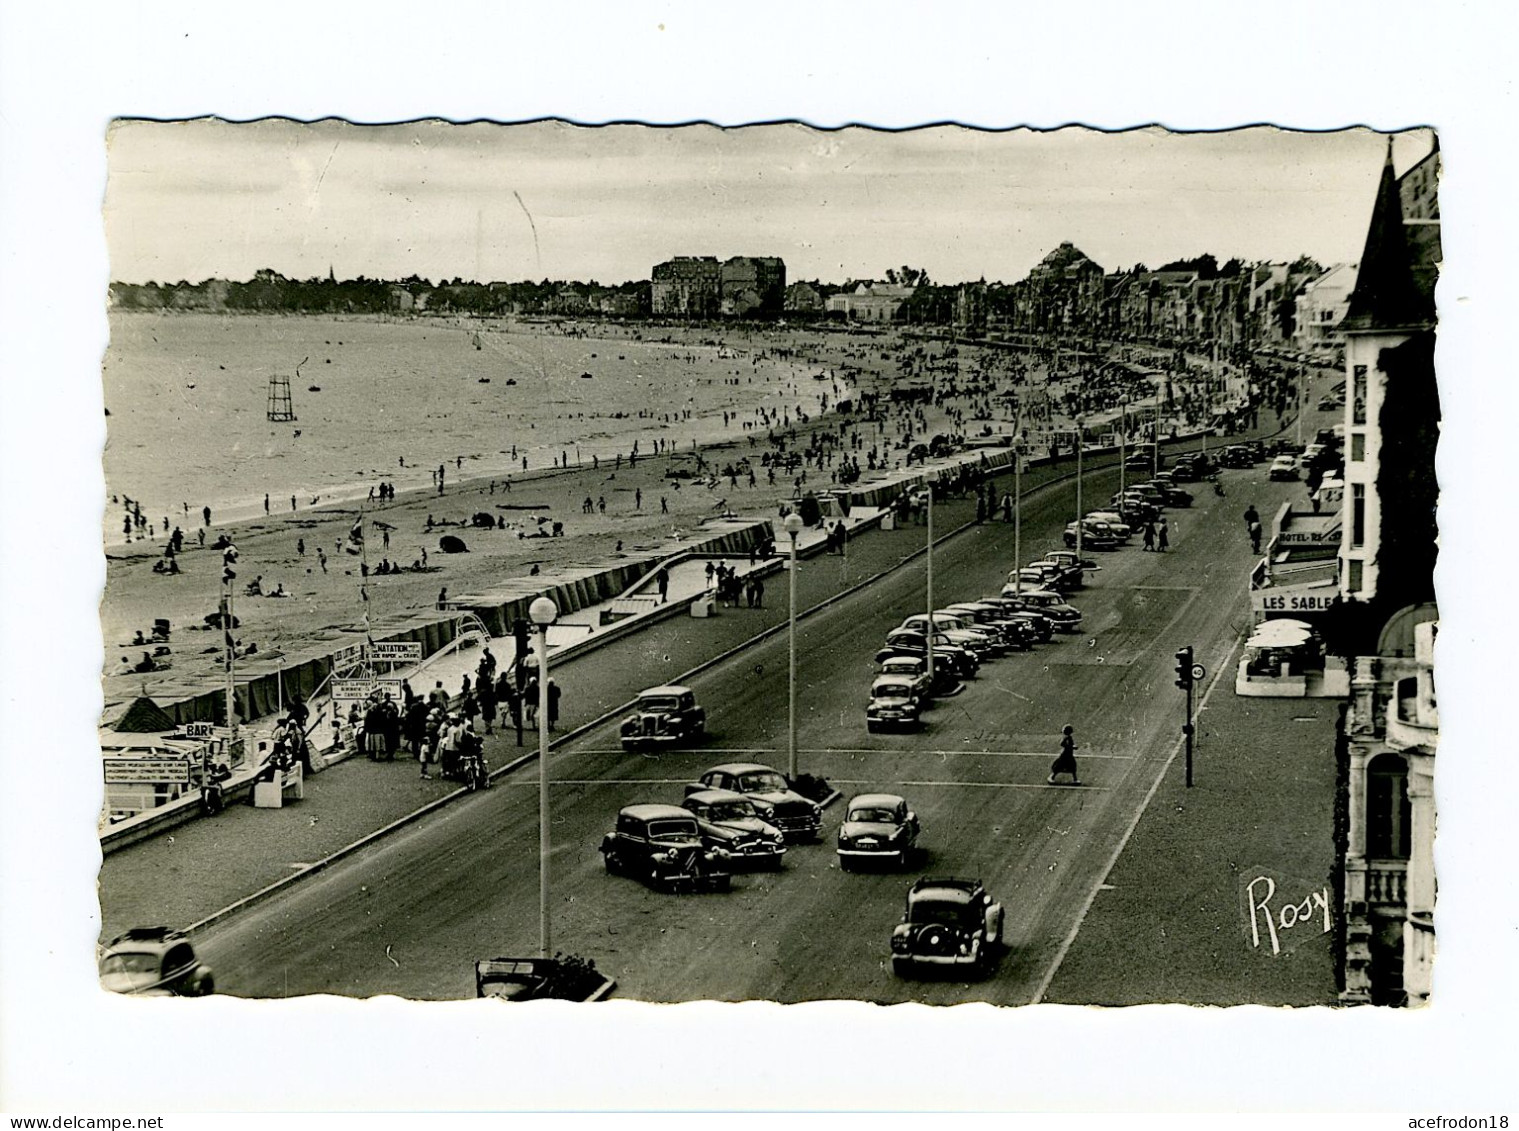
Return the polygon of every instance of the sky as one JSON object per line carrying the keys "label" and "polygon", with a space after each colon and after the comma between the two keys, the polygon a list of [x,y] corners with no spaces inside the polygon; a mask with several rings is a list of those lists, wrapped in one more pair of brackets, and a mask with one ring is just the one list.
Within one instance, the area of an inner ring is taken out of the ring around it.
{"label": "sky", "polygon": [[[992,132],[949,126],[892,132],[856,127],[827,132],[792,123],[736,128],[420,122],[390,126],[202,119],[182,122],[116,121],[109,130],[105,218],[112,279],[125,282],[246,279],[263,267],[297,279],[315,276],[494,280],[575,279],[614,283],[647,277],[653,264],[677,255],[780,255],[792,280],[882,277],[889,266],[920,266],[937,282],[1017,280],[1061,241],[1071,241],[1109,271],[1212,252],[1218,259],[1289,260],[1305,253],[1326,264],[1358,259],[1385,150],[1385,136],[1363,129],[1314,134],[1260,127],[1216,133],[1174,134],[1156,128],[1109,134],[1078,128]],[[1422,130],[1398,135],[1394,160],[1400,172],[1429,152],[1432,135]]]}

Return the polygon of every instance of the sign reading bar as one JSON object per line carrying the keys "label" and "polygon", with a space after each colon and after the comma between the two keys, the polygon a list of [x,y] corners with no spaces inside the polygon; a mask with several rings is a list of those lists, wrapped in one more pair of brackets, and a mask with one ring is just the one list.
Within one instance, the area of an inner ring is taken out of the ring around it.
{"label": "sign reading bar", "polygon": [[195,738],[212,738],[214,734],[214,724],[207,722],[190,722],[185,725],[185,732],[188,737]]}
{"label": "sign reading bar", "polygon": [[1287,612],[1312,613],[1328,611],[1338,600],[1338,595],[1334,590],[1288,591],[1266,589],[1251,591],[1252,608],[1258,612]]}
{"label": "sign reading bar", "polygon": [[388,691],[393,699],[400,700],[402,680],[387,678],[356,678],[342,679],[334,678],[331,683],[331,698],[335,701],[361,701],[367,699],[376,690]]}
{"label": "sign reading bar", "polygon": [[104,758],[104,781],[108,784],[147,783],[165,783],[188,784],[190,780],[190,768],[188,758],[145,757],[141,758]]}

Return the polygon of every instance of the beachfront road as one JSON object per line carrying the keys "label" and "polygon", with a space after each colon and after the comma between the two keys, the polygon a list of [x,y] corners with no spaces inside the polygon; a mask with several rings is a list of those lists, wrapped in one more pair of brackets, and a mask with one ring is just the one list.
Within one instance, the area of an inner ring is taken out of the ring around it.
{"label": "beachfront road", "polygon": [[[1245,578],[1252,558],[1240,514],[1249,500],[1267,515],[1301,485],[1266,483],[1264,465],[1226,474],[1227,499],[1199,485],[1195,507],[1172,511],[1172,551],[1162,556],[1132,546],[1096,556],[1102,568],[1072,597],[1085,616],[1082,632],[986,664],[961,695],[939,702],[919,733],[869,735],[863,721],[873,653],[888,630],[924,607],[922,560],[806,618],[799,627],[801,770],[823,774],[845,795],[880,790],[904,794],[919,814],[928,858],[907,873],[843,873],[833,850],[842,803],[826,810],[823,843],[792,847],[780,873],[740,874],[729,894],[671,895],[605,873],[596,847],[622,804],[680,799],[683,785],[713,764],[740,759],[786,766],[787,636],[778,633],[704,673],[696,683],[711,722],[703,747],[632,756],[619,750],[614,723],[588,732],[552,759],[552,915],[554,948],[591,957],[619,982],[618,995],[654,1001],[763,999],[1026,1003],[1036,1000],[1160,774],[1178,774],[1182,695],[1173,685],[1173,651],[1188,643],[1229,695],[1234,645],[1249,620]],[[489,791],[458,802],[206,933],[200,944],[223,992],[256,997],[327,993],[444,998],[471,997],[476,958],[536,953],[538,890],[537,767],[530,764]],[[889,970],[887,943],[913,875],[979,876],[1005,907],[1009,950],[992,976],[976,983],[900,981]],[[934,552],[935,604],[997,592],[1014,562],[1012,525],[990,522],[957,535]],[[1045,491],[1024,513],[1023,558],[1056,546],[1075,497],[1068,484]],[[1045,779],[1064,723],[1075,726],[1083,786],[1049,786]],[[1086,482],[1086,509],[1106,501],[1118,474],[1105,470]],[[827,569],[831,559],[818,557],[801,568]],[[768,597],[783,602],[784,584],[775,583]],[[1184,893],[1155,892],[1157,904]]]}

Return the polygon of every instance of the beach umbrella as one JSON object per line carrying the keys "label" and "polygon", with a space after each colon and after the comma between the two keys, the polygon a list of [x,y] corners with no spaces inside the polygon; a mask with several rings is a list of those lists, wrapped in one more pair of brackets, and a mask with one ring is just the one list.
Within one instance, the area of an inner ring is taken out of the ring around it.
{"label": "beach umbrella", "polygon": [[1289,626],[1279,629],[1272,629],[1262,624],[1245,643],[1250,647],[1292,647],[1308,643],[1311,638],[1308,630]]}

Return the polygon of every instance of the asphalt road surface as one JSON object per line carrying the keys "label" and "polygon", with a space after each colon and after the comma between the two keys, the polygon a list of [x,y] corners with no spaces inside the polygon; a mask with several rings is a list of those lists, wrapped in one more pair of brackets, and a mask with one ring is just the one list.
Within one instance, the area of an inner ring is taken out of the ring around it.
{"label": "asphalt road surface", "polygon": [[[1264,465],[1225,474],[1228,498],[1195,484],[1196,506],[1170,511],[1172,551],[1145,554],[1138,544],[1095,556],[1102,567],[1072,599],[1085,615],[1082,631],[985,664],[961,694],[937,704],[918,733],[869,735],[863,722],[873,654],[886,632],[925,606],[922,559],[804,619],[798,628],[800,769],[824,775],[845,795],[882,790],[906,795],[921,818],[926,857],[907,872],[843,873],[833,850],[842,803],[827,809],[822,843],[792,847],[782,872],[738,875],[728,894],[674,895],[605,873],[596,847],[622,804],[680,799],[683,784],[724,760],[753,760],[785,768],[787,699],[786,635],[759,642],[704,673],[695,684],[710,717],[702,748],[627,755],[618,748],[615,722],[592,730],[552,756],[552,915],[554,948],[591,957],[618,981],[618,996],[654,1001],[760,999],[1026,1003],[1036,1000],[1160,774],[1175,772],[1183,696],[1173,685],[1173,651],[1190,643],[1212,678],[1227,667],[1248,617],[1245,579],[1252,558],[1240,515],[1249,501],[1267,516],[1301,485],[1267,484]],[[314,993],[442,999],[472,996],[475,959],[536,953],[538,939],[537,768],[531,765],[213,929],[199,943],[225,994],[273,997]],[[889,971],[888,940],[910,882],[922,874],[980,877],[1005,908],[1009,949],[991,976],[977,982],[901,980]],[[1012,526],[988,522],[953,538],[934,551],[935,605],[996,593],[1014,562]],[[1073,485],[1051,488],[1023,509],[1023,559],[1054,547],[1075,506]],[[1083,786],[1048,785],[1045,780],[1064,723],[1075,726]],[[1117,470],[1104,470],[1084,481],[1085,510],[1098,506],[1117,486]],[[830,558],[817,558],[801,569],[829,569]]]}

